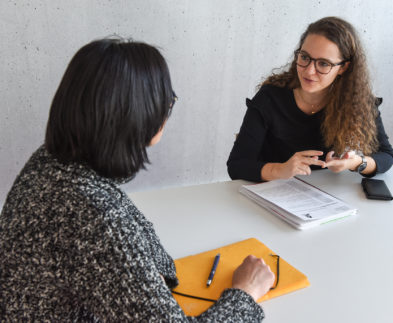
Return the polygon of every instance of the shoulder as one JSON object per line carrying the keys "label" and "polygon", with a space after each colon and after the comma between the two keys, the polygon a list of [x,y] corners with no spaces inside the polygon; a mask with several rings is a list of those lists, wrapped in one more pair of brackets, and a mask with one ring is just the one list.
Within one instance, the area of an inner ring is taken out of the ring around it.
{"label": "shoulder", "polygon": [[272,85],[263,85],[258,91],[255,95],[251,101],[256,104],[261,103],[263,103],[267,101],[276,101],[283,98],[287,98],[291,96],[292,91],[290,89],[286,88],[279,87]]}
{"label": "shoulder", "polygon": [[375,97],[374,105],[375,109],[379,111],[379,108],[383,101],[383,98],[381,97]]}
{"label": "shoulder", "polygon": [[284,87],[279,87],[271,84],[267,84],[260,87],[254,98],[257,98],[264,95],[274,97],[278,95],[284,95],[289,93],[290,91],[288,88]]}
{"label": "shoulder", "polygon": [[374,100],[374,111],[377,124],[381,122],[381,116],[380,107],[383,101],[383,98],[381,97],[375,97]]}
{"label": "shoulder", "polygon": [[143,216],[135,206],[124,191],[120,189],[115,181],[101,176],[87,166],[79,163],[62,163],[55,159],[44,147],[40,147],[32,156],[19,175],[15,182],[5,205],[10,213],[20,212],[19,204],[23,201],[23,212],[25,216],[34,213],[46,221],[57,222],[66,227],[76,235],[85,232],[87,228],[96,234],[98,229],[106,231],[105,227],[109,226],[114,230],[120,230],[122,226],[133,227],[135,232],[142,231],[136,224],[137,219]]}
{"label": "shoulder", "polygon": [[287,106],[292,99],[293,94],[291,89],[284,87],[285,88],[275,86],[270,84],[268,85],[263,85],[251,100],[247,99],[247,106],[250,108],[255,108],[262,112],[273,109],[275,110],[283,106]]}
{"label": "shoulder", "polygon": [[79,182],[75,191],[93,211],[98,218],[92,218],[89,220],[96,222],[99,226],[110,227],[110,231],[115,232],[125,230],[127,230],[129,235],[136,237],[140,235],[144,229],[144,226],[148,224],[143,215],[123,190],[117,186],[115,182],[97,175],[93,175],[87,178],[85,177],[78,178]]}
{"label": "shoulder", "polygon": [[285,94],[291,91],[289,88],[285,87],[279,87],[275,85],[270,84],[266,84],[266,85],[261,86],[258,92],[265,93],[265,94],[274,96],[278,94],[280,95]]}

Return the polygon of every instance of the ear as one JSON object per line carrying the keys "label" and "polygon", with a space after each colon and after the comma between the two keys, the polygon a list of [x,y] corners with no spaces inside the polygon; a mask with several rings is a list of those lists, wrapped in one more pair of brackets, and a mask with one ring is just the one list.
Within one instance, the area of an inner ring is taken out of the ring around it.
{"label": "ear", "polygon": [[153,137],[150,142],[148,146],[153,146],[158,143],[161,139],[163,132],[166,121],[164,123],[159,130]]}
{"label": "ear", "polygon": [[341,66],[338,72],[338,75],[342,75],[348,68],[350,63],[350,61],[346,62],[343,66]]}

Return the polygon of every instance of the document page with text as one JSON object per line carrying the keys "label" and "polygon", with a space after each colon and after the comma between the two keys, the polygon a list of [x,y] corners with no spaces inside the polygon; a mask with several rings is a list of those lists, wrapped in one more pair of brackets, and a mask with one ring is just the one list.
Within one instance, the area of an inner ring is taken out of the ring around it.
{"label": "document page with text", "polygon": [[[240,192],[248,196],[263,206],[269,207],[271,210],[273,205],[279,208],[274,208],[282,217],[289,214],[289,218],[293,221],[295,216],[303,222],[317,221],[321,219],[348,215],[356,213],[356,209],[337,198],[303,181],[296,178],[292,178],[287,180],[276,180],[259,184],[249,185],[245,185],[241,188]],[[278,212],[281,210],[285,212]]]}

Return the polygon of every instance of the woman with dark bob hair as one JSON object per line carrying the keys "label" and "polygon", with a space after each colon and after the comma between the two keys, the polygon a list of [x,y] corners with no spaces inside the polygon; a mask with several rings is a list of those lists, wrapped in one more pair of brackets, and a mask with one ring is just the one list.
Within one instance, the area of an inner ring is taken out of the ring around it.
{"label": "woman with dark bob hair", "polygon": [[8,195],[0,217],[0,249],[2,257],[0,264],[0,317],[6,321],[49,321],[53,322],[74,321],[135,322],[206,321],[245,322],[261,321],[264,315],[262,309],[255,301],[266,293],[273,284],[274,275],[264,261],[249,255],[233,274],[233,288],[225,290],[218,301],[207,311],[198,317],[187,317],[172,296],[171,289],[178,284],[174,262],[164,249],[155,233],[153,226],[117,185],[131,179],[148,161],[146,147],[159,141],[166,121],[170,115],[175,99],[166,62],[158,50],[147,44],[116,39],[105,39],[92,42],[81,48],[71,60],[52,102],[47,128],[45,144],[34,153],[16,179]]}
{"label": "woman with dark bob hair", "polygon": [[247,99],[247,111],[227,163],[228,172],[232,179],[243,179],[257,182],[289,178],[296,175],[309,175],[313,168],[327,168],[334,172],[346,170],[356,171],[367,177],[388,171],[393,162],[393,150],[384,129],[378,107],[383,100],[374,96],[371,90],[365,56],[358,37],[354,29],[348,22],[336,17],[327,17],[310,24],[302,36],[292,62],[288,70],[268,77],[261,85],[258,92],[251,101]]}

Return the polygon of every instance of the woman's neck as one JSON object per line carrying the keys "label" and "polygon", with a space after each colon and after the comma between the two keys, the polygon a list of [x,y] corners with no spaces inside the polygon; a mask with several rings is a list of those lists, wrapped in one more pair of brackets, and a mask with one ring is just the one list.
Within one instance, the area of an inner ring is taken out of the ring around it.
{"label": "woman's neck", "polygon": [[326,104],[327,95],[327,91],[322,91],[315,93],[309,93],[302,90],[302,88],[297,88],[295,89],[294,90],[294,94],[296,102],[298,106],[304,113],[312,115],[313,114],[323,109]]}

